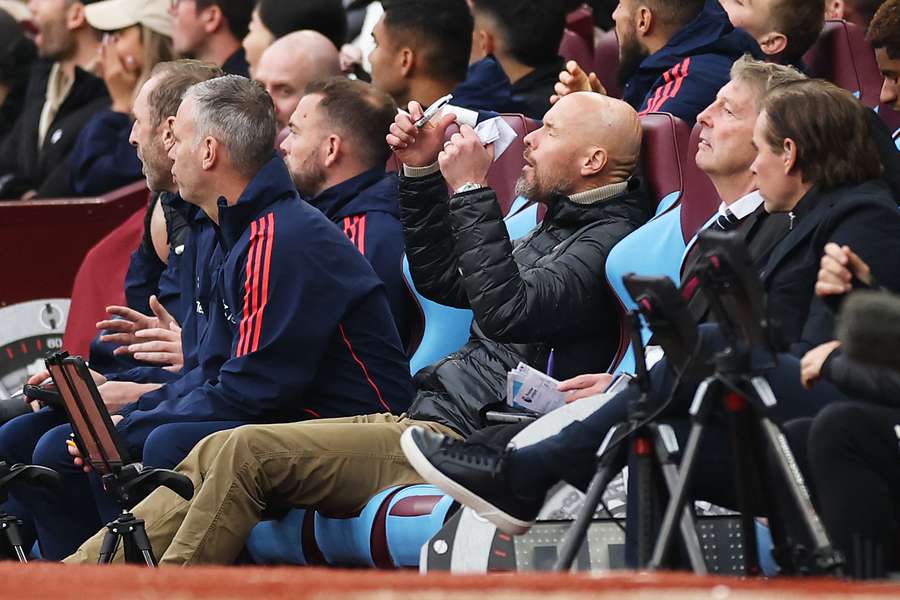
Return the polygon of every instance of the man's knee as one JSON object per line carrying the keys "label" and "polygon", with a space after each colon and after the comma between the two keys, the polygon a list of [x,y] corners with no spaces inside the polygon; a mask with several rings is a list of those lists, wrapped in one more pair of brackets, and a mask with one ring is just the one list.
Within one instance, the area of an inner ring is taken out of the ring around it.
{"label": "man's knee", "polygon": [[850,402],[841,402],[828,405],[815,417],[810,429],[808,447],[809,457],[813,465],[827,466],[835,457],[844,455],[855,447],[858,440],[863,440],[871,435],[871,415],[862,404]]}
{"label": "man's knee", "polygon": [[68,452],[66,442],[71,432],[71,426],[63,425],[54,428],[41,436],[34,449],[32,463],[58,470],[74,470],[75,468],[72,458]]}
{"label": "man's knee", "polygon": [[52,419],[53,415],[48,415],[43,411],[18,417],[4,424],[0,429],[0,459],[15,463],[19,462],[28,463],[32,462],[33,454],[36,444],[42,436],[55,426],[59,425],[59,421]]}

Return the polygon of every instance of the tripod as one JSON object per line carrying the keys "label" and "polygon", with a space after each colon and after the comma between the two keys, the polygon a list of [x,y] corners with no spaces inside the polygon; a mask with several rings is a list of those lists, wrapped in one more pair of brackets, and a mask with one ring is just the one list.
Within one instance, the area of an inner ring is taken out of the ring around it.
{"label": "tripod", "polygon": [[[766,379],[753,371],[749,351],[738,349],[736,344],[715,356],[715,373],[701,383],[696,392],[690,411],[692,423],[680,468],[680,475],[664,516],[659,535],[649,566],[652,570],[662,567],[674,530],[675,518],[683,509],[704,430],[715,408],[723,403],[736,455],[735,481],[743,531],[745,571],[749,576],[760,573],[757,553],[752,551],[756,546],[754,509],[766,501],[759,492],[767,475],[777,476],[788,492],[790,501],[813,545],[812,551],[803,557],[805,549],[798,546],[793,554],[805,562],[800,571],[824,574],[839,573],[842,562],[840,554],[833,549],[810,500],[809,494],[785,437],[768,416],[778,402]],[[774,473],[756,460],[768,451],[773,458]],[[774,526],[779,518],[774,511],[769,510]]]}
{"label": "tripod", "polygon": [[[679,476],[676,461],[679,449],[674,432],[668,425],[645,422],[653,410],[648,401],[649,379],[644,355],[639,311],[634,310],[627,313],[632,335],[631,343],[636,363],[636,375],[633,381],[641,390],[637,399],[629,403],[627,421],[616,425],[608,432],[597,453],[599,460],[596,472],[589,484],[583,504],[562,543],[554,571],[569,572],[585,537],[588,527],[607,487],[615,475],[631,461],[633,471],[630,476],[637,479],[638,500],[636,515],[629,515],[629,521],[636,525],[638,562],[641,567],[648,564],[654,539],[658,505],[664,485],[671,497]],[[681,535],[689,562],[695,573],[706,574],[706,566],[702,553],[692,509],[683,505],[679,507]]]}
{"label": "tripod", "polygon": [[193,484],[188,478],[181,474],[165,469],[144,469],[138,464],[134,463],[117,469],[103,476],[102,480],[105,489],[118,503],[122,511],[119,517],[106,525],[107,531],[102,541],[99,555],[98,564],[107,564],[111,563],[119,544],[123,542],[124,558],[126,563],[139,564],[156,567],[158,563],[146,532],[144,521],[134,516],[129,509],[157,487],[165,486],[187,500],[193,496]]}
{"label": "tripod", "polygon": [[[0,503],[5,502],[7,498],[7,486],[23,483],[48,487],[58,485],[60,475],[51,469],[41,466],[17,464],[9,467],[6,462],[0,461]],[[20,531],[23,522],[13,515],[0,511],[0,529],[6,541],[14,551],[19,562],[28,563]]]}

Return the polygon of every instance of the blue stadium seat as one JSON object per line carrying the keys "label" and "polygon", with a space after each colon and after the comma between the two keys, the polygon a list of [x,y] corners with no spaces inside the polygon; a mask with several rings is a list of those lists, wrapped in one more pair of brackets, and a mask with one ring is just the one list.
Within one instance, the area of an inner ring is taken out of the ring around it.
{"label": "blue stadium seat", "polygon": [[438,488],[428,485],[390,487],[374,496],[357,516],[346,518],[332,518],[313,511],[298,508],[290,511],[282,519],[261,522],[253,529],[247,543],[248,552],[257,564],[269,564],[365,566],[384,568],[418,567],[421,546],[443,526],[454,505],[452,498],[443,494]]}

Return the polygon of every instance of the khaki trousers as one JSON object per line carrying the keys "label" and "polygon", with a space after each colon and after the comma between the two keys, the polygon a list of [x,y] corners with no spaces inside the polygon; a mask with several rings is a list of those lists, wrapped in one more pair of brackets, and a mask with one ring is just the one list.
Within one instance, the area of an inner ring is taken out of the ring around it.
{"label": "khaki trousers", "polygon": [[[268,505],[313,507],[332,515],[351,515],[357,512],[379,491],[395,485],[422,483],[422,478],[408,463],[400,447],[400,436],[409,426],[418,425],[438,433],[459,437],[455,432],[437,423],[417,421],[388,413],[354,417],[313,420],[290,424],[250,425],[216,433],[204,438],[175,469],[193,480],[195,492],[192,501],[186,501],[166,488],[159,488],[134,508],[133,514],[144,521],[155,554],[160,557],[160,564],[182,564],[231,563],[239,555],[252,529],[261,519],[262,512]],[[96,563],[105,529],[85,542],[75,553],[66,559],[66,563]],[[123,554],[121,545],[114,560],[122,562]]]}

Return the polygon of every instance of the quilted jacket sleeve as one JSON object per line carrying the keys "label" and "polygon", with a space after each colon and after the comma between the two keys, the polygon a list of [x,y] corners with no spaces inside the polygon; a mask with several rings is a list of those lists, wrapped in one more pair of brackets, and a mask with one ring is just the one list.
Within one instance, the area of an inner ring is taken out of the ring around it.
{"label": "quilted jacket sleeve", "polygon": [[401,221],[403,225],[407,256],[413,280],[419,293],[434,302],[458,308],[469,308],[469,301],[461,281],[452,232],[449,225],[448,192],[444,179],[439,172],[425,177],[400,177]]}

